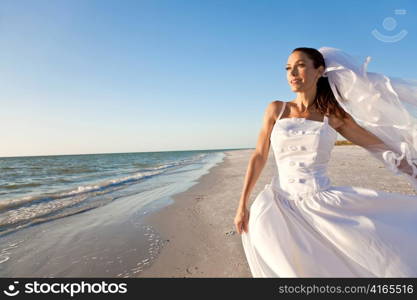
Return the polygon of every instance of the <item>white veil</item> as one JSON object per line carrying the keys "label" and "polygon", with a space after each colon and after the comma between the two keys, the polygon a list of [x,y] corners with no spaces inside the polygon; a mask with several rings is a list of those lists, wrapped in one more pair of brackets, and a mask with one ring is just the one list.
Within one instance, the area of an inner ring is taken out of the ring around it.
{"label": "white veil", "polygon": [[380,73],[367,72],[367,66],[371,58],[368,55],[362,63],[356,58],[339,49],[328,47],[318,49],[324,57],[326,66],[323,76],[328,78],[329,83],[337,101],[344,110],[349,113],[358,124],[379,138],[384,143],[363,147],[382,163],[392,172],[397,175],[404,175],[417,191],[417,80],[412,80],[389,77]]}

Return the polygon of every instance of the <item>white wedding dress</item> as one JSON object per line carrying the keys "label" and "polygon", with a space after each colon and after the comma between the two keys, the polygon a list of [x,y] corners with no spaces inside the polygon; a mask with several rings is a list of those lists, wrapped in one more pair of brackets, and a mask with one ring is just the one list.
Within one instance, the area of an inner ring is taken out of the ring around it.
{"label": "white wedding dress", "polygon": [[328,123],[328,119],[325,115],[323,122],[301,118],[280,118],[285,106],[284,104],[271,134],[271,145],[276,161],[277,173],[258,195],[250,207],[250,215],[247,233],[243,231],[241,236],[245,254],[253,277],[417,277],[417,196],[388,192],[353,186],[332,186],[326,172],[327,165],[338,134]]}

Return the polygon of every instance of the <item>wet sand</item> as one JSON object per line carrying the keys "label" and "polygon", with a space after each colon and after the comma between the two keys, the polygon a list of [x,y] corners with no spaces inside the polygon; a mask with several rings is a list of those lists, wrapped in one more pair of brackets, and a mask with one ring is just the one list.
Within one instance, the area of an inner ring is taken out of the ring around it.
{"label": "wet sand", "polygon": [[[244,254],[240,235],[235,232],[233,221],[243,185],[244,178],[250,157],[254,150],[226,151],[224,162],[212,168],[209,173],[201,177],[198,183],[188,190],[173,197],[174,203],[144,217],[143,222],[152,226],[167,241],[158,258],[147,268],[136,275],[139,277],[252,277]],[[408,182],[401,176],[396,176],[386,170],[382,163],[373,158],[362,147],[350,146],[334,146],[328,169],[328,174],[333,185],[341,185],[358,186],[387,191],[408,194],[417,195]],[[258,180],[250,196],[249,205],[253,202],[257,195],[271,179],[275,170],[274,154],[270,152],[269,159]]]}

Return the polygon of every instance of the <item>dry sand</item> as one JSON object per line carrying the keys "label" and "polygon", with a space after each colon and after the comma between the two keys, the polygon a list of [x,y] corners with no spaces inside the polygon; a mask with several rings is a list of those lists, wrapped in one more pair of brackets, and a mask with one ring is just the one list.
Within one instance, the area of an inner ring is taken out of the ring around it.
{"label": "dry sand", "polygon": [[[151,224],[162,236],[169,241],[162,250],[160,255],[150,267],[139,273],[137,277],[252,277],[245,256],[241,242],[241,237],[235,230],[233,222],[243,185],[245,175],[250,156],[254,150],[248,150],[226,151],[224,162],[212,168],[209,173],[201,177],[198,183],[185,192],[174,196],[174,204],[161,209],[147,216],[145,222]],[[359,186],[387,191],[417,195],[411,186],[404,177],[392,175],[381,163],[371,156],[363,149],[357,146],[335,146],[329,163],[328,174],[333,185],[340,185]],[[250,196],[249,206],[266,184],[270,182],[275,170],[275,160],[271,151],[267,162]]]}

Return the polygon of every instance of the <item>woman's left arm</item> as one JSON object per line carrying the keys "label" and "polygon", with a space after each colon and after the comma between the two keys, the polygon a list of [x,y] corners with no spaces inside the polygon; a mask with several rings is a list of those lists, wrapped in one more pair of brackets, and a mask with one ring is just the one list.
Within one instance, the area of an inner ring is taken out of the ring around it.
{"label": "woman's left arm", "polygon": [[[381,161],[395,173],[397,174],[403,172],[411,176],[413,176],[413,168],[404,156],[399,155],[395,155],[396,151],[385,144],[382,140],[372,133],[357,124],[355,120],[347,113],[347,117],[342,120],[335,117],[330,117],[329,120],[330,125],[334,127],[336,131],[348,140],[357,145],[362,147],[375,157]],[[414,166],[417,167],[417,164],[413,162]],[[417,178],[417,174],[413,177]],[[398,159],[396,158],[402,156]]]}

